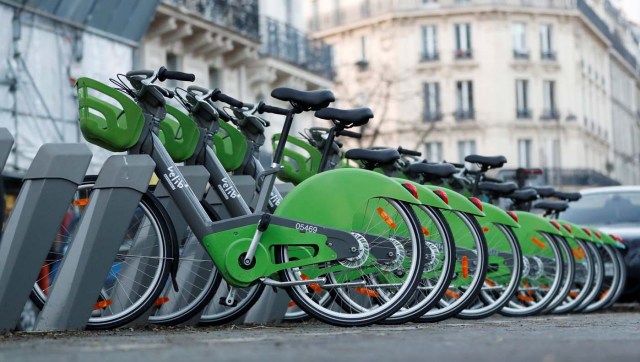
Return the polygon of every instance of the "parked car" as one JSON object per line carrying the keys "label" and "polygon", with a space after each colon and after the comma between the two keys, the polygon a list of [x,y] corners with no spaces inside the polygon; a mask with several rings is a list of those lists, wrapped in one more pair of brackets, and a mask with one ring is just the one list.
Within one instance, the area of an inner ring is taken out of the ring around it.
{"label": "parked car", "polygon": [[582,197],[579,201],[572,203],[569,209],[560,215],[561,219],[580,224],[597,227],[604,232],[615,234],[622,237],[627,248],[625,252],[625,258],[628,274],[626,286],[621,301],[640,301],[640,186],[614,186],[588,189],[581,191]]}

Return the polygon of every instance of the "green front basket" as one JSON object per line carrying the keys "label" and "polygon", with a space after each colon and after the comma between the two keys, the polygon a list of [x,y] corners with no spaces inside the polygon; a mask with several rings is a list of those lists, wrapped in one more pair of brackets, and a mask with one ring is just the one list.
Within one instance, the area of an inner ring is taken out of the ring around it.
{"label": "green front basket", "polygon": [[172,106],[166,104],[167,115],[165,119],[160,122],[160,127],[159,137],[171,157],[174,162],[182,162],[192,157],[198,144],[200,137],[200,131],[197,125],[187,114]]}
{"label": "green front basket", "polygon": [[220,128],[214,137],[214,143],[216,155],[227,172],[231,172],[241,167],[248,150],[248,144],[244,135],[229,123],[224,121],[220,123]]}
{"label": "green front basket", "polygon": [[[290,182],[294,184],[298,184],[316,174],[317,175],[322,155],[317,149],[305,141],[290,135],[287,139],[287,147],[284,149],[281,163],[283,170],[278,173],[278,178],[285,182]],[[281,138],[281,134],[275,134],[272,139],[273,149],[276,149]],[[305,152],[306,155],[288,146],[292,145]]]}
{"label": "green front basket", "polygon": [[[111,151],[120,152],[126,151],[135,145],[139,139],[144,125],[144,117],[142,111],[135,102],[126,95],[107,85],[89,78],[80,78],[77,83],[80,129],[85,139],[89,142]],[[90,94],[90,90],[95,94],[100,94],[101,98]],[[119,103],[119,107],[113,104],[112,102]]]}

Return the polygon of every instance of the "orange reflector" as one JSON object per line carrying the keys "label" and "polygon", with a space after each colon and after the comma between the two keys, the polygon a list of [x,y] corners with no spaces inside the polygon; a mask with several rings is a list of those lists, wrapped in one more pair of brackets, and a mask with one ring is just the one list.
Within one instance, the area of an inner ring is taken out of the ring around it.
{"label": "orange reflector", "polygon": [[517,295],[517,299],[524,302],[534,302],[534,298],[530,297],[531,296],[521,295]]}
{"label": "orange reflector", "polygon": [[[523,281],[523,285],[526,287],[524,288],[531,289],[531,287],[529,283],[525,281]],[[532,290],[527,290],[526,293],[530,295],[533,295],[534,293],[534,291]]]}
{"label": "orange reflector", "polygon": [[165,297],[160,297],[155,301],[154,305],[155,307],[159,307],[168,302],[169,301],[169,297]]}
{"label": "orange reflector", "polygon": [[487,278],[485,280],[485,284],[486,284],[491,287],[495,286],[496,284],[491,280]]}
{"label": "orange reflector", "polygon": [[469,267],[468,262],[468,258],[465,254],[465,256],[462,256],[461,262],[462,266],[462,275],[463,279],[467,279],[469,275]]}
{"label": "orange reflector", "polygon": [[396,223],[392,220],[390,216],[380,207],[379,208],[378,206],[377,211],[381,217],[385,222],[388,225],[393,229],[396,229],[397,227]]}
{"label": "orange reflector", "polygon": [[379,293],[371,289],[358,287],[359,288],[355,288],[355,290],[356,292],[364,295],[370,297],[378,297],[380,296]]}
{"label": "orange reflector", "polygon": [[605,298],[609,293],[610,289],[605,290],[599,297],[599,300],[601,300]]}
{"label": "orange reflector", "polygon": [[87,205],[89,202],[89,198],[81,198],[83,199],[74,200],[72,204],[74,205],[72,206],[78,206],[82,207]]}
{"label": "orange reflector", "polygon": [[296,305],[297,304],[293,301],[290,301],[288,305],[289,308],[295,307]]}
{"label": "orange reflector", "polygon": [[543,249],[547,248],[546,247],[546,244],[539,239],[535,237],[532,237],[531,240],[534,243],[539,247]]}
{"label": "orange reflector", "polygon": [[572,298],[576,298],[579,294],[578,292],[570,292],[569,291],[568,296]]}
{"label": "orange reflector", "polygon": [[485,233],[489,232],[489,228],[485,227],[482,228],[484,229],[482,229],[484,233]]}
{"label": "orange reflector", "polygon": [[580,254],[583,257],[581,258],[585,258],[586,256],[586,254],[584,250],[580,247],[578,247],[577,250]]}
{"label": "orange reflector", "polygon": [[98,310],[103,309],[111,305],[112,305],[113,301],[109,299],[105,300],[103,300],[98,302],[95,304],[94,305],[93,310]]}
{"label": "orange reflector", "polygon": [[429,236],[430,234],[430,233],[426,227],[425,226],[421,226],[422,230],[422,232],[425,236]]}
{"label": "orange reflector", "polygon": [[[319,294],[321,294],[323,291],[321,287],[316,283],[312,283],[314,284],[309,284],[308,287],[309,287],[315,292]],[[311,278],[304,274],[301,274],[301,278],[304,280],[311,280],[309,279]]]}
{"label": "orange reflector", "polygon": [[451,290],[447,290],[446,292],[445,290],[445,295],[449,296],[450,297],[455,299],[459,299],[460,297],[461,296],[457,293]]}
{"label": "orange reflector", "polygon": [[583,256],[578,249],[580,249],[578,248],[576,249],[572,249],[572,253],[577,260],[582,260],[583,258]]}

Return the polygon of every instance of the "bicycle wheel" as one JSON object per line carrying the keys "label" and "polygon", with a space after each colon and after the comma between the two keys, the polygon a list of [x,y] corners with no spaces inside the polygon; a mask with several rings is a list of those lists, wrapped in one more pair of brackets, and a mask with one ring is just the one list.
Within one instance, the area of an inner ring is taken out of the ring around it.
{"label": "bicycle wheel", "polygon": [[488,264],[488,271],[483,285],[476,301],[458,314],[457,318],[468,319],[476,319],[485,318],[498,312],[514,295],[521,277],[522,267],[522,251],[515,235],[510,227],[500,224],[488,223],[482,228],[487,241],[489,259]]}
{"label": "bicycle wheel", "polygon": [[[208,253],[188,227],[180,243],[180,261],[175,278],[179,287],[176,292],[171,283],[167,283],[161,294],[160,303],[156,303],[156,307],[149,319],[150,323],[162,325],[176,325],[192,319],[204,309],[214,296],[220,285],[222,279]],[[201,202],[212,221],[221,220],[214,209],[207,202]]]}
{"label": "bicycle wheel", "polygon": [[573,312],[581,312],[600,295],[600,289],[605,279],[604,261],[600,251],[603,245],[597,245],[594,243],[586,242],[587,250],[590,253],[594,261],[594,279],[591,285],[588,286],[589,291],[584,300],[573,309]]}
{"label": "bicycle wheel", "polygon": [[260,299],[266,285],[259,283],[246,288],[237,288],[229,286],[223,279],[221,284],[215,294],[206,307],[200,318],[199,325],[206,326],[222,325],[237,320],[246,314],[249,310]]}
{"label": "bicycle wheel", "polygon": [[555,236],[555,240],[560,248],[562,254],[563,268],[561,285],[553,300],[546,308],[544,312],[549,312],[551,309],[559,304],[572,292],[571,287],[574,281],[576,268],[576,264],[575,259],[569,240],[574,240],[571,238],[567,238],[559,236]]}
{"label": "bicycle wheel", "polygon": [[521,280],[515,294],[498,313],[507,316],[530,316],[542,312],[554,298],[561,286],[564,265],[560,248],[552,235],[535,231],[518,229],[516,233],[523,253],[523,268]]}
{"label": "bicycle wheel", "polygon": [[[425,239],[426,261],[421,280],[416,290],[405,305],[391,316],[379,323],[386,324],[398,324],[410,321],[417,320],[436,304],[450,286],[451,281],[454,274],[455,260],[455,248],[454,237],[447,220],[440,210],[423,205],[413,206],[413,210],[417,216]],[[476,275],[472,264],[471,273]],[[470,272],[467,268],[467,277]],[[473,245],[473,241],[467,243]],[[460,217],[467,217],[466,214]]]}
{"label": "bicycle wheel", "polygon": [[[175,232],[168,216],[156,198],[150,192],[146,192],[142,197],[128,228],[127,232],[113,263],[87,324],[87,329],[107,329],[120,327],[138,318],[157,302],[169,275],[176,247],[175,242]],[[87,177],[78,189],[63,221],[60,231],[42,268],[38,279],[32,289],[31,298],[37,306],[42,307],[46,301],[49,288],[55,281],[57,270],[75,233],[79,221],[89,200],[96,177]]]}
{"label": "bicycle wheel", "polygon": [[592,302],[583,309],[584,312],[593,312],[598,310],[604,308],[615,295],[616,289],[620,284],[620,280],[622,279],[622,267],[619,263],[615,248],[609,245],[604,244],[599,250],[603,261],[604,272],[603,273],[603,280],[596,297]]}
{"label": "bicycle wheel", "polygon": [[415,322],[435,322],[455,316],[474,300],[483,284],[487,273],[488,255],[486,240],[481,227],[473,215],[454,211],[445,212],[446,220],[449,224],[453,233],[456,257],[454,275],[436,306],[415,320]]}
{"label": "bicycle wheel", "polygon": [[[417,217],[409,204],[386,198],[372,198],[365,203],[362,209],[355,210],[352,220],[352,233],[360,244],[358,256],[331,262],[286,269],[279,272],[280,280],[287,282],[304,282],[305,276],[326,278],[326,285],[300,285],[286,288],[293,301],[308,314],[326,323],[341,326],[360,326],[372,324],[387,318],[406,304],[420,282],[425,262],[425,243]],[[303,246],[281,245],[275,249],[276,263],[288,262],[298,255],[308,254],[313,255],[315,251]],[[328,305],[315,295],[318,288],[327,289],[335,299],[334,303]],[[378,260],[372,256],[377,254],[375,248],[384,248],[389,258]]]}
{"label": "bicycle wheel", "polygon": [[614,288],[611,293],[612,297],[603,308],[608,308],[612,306],[620,297],[624,291],[626,285],[627,273],[627,269],[625,261],[624,256],[619,248],[615,248],[615,253],[617,262],[620,267],[620,271],[621,273],[620,278],[618,284]]}
{"label": "bicycle wheel", "polygon": [[587,252],[587,246],[585,241],[578,239],[571,238],[567,240],[574,260],[575,270],[575,274],[573,280],[569,286],[569,292],[565,294],[561,292],[546,309],[552,313],[566,313],[570,312],[586,298],[590,290],[594,277],[594,269],[593,260],[591,253]]}

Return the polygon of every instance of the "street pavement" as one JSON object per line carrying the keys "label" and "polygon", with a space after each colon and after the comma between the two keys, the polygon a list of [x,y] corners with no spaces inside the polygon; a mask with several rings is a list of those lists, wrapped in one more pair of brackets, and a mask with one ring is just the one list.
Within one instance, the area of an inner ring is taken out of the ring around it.
{"label": "street pavement", "polygon": [[293,361],[299,362],[322,361],[468,361],[541,361],[545,362],[568,361],[640,361],[640,311],[636,308],[619,309],[613,312],[556,316],[544,316],[514,319],[496,316],[484,320],[472,321],[454,319],[434,324],[409,324],[394,326],[379,325],[362,328],[338,328],[315,322],[259,326],[228,326],[212,328],[194,328],[188,327],[125,329],[95,332],[35,333],[24,332],[0,336],[0,362],[29,361],[119,361],[153,362],[222,361]]}

